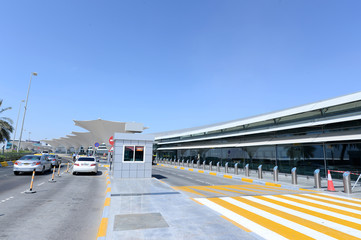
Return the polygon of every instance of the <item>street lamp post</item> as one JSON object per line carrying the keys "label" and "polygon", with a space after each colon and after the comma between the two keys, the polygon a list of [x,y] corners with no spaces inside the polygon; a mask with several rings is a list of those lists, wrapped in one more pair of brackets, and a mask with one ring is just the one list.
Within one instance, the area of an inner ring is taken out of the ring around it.
{"label": "street lamp post", "polygon": [[32,72],[30,78],[29,85],[27,93],[26,101],[24,109],[24,112],[22,124],[20,135],[18,147],[17,151],[18,153],[21,145],[21,141],[23,129],[26,113],[28,100],[30,88],[31,84],[32,76],[37,76],[37,73],[36,72]]}
{"label": "street lamp post", "polygon": [[12,144],[12,151],[14,148],[14,144],[16,136],[17,129],[18,125],[19,117],[21,109],[21,105],[24,101],[25,103],[25,100],[21,100],[19,108],[19,112],[18,113],[16,125],[13,139]]}

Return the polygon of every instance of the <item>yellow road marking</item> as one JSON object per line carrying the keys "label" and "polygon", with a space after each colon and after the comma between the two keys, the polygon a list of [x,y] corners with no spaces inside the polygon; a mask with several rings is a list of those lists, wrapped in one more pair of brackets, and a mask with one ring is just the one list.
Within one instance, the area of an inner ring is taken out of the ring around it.
{"label": "yellow road marking", "polygon": [[193,171],[193,169],[188,169],[189,171]]}
{"label": "yellow road marking", "polygon": [[187,192],[188,192],[199,195],[206,197],[204,196],[207,196],[194,190],[189,188],[190,187],[171,187],[176,190],[181,190]]}
{"label": "yellow road marking", "polygon": [[229,195],[221,192],[215,191],[211,189],[208,188],[210,187],[204,186],[191,186],[191,188],[204,191],[209,192],[220,194],[225,195]]}
{"label": "yellow road marking", "polygon": [[243,230],[247,232],[252,232],[250,230],[236,222],[222,215],[221,217],[232,223]]}
{"label": "yellow road marking", "polygon": [[227,178],[231,179],[234,178],[230,175],[223,175],[224,178]]}
{"label": "yellow road marking", "polygon": [[262,210],[280,217],[284,218],[293,222],[309,228],[327,235],[340,239],[360,239],[355,237],[336,230],[311,221],[305,219],[301,217],[294,216],[294,215],[281,211],[269,207],[252,201],[244,198],[238,197],[234,197],[232,198],[236,200]]}
{"label": "yellow road marking", "polygon": [[361,209],[361,207],[354,206],[346,204],[330,201],[326,199],[315,198],[311,196],[300,195],[296,195],[303,198],[304,198],[318,201],[326,203],[335,205],[344,207],[360,211]]}
{"label": "yellow road marking", "polygon": [[208,173],[211,175],[217,176],[216,175],[216,173],[210,172]]}
{"label": "yellow road marking", "polygon": [[272,183],[268,182],[266,182],[265,185],[268,186],[281,187],[281,184]]}
{"label": "yellow road marking", "polygon": [[[328,206],[320,205],[322,204],[317,204],[306,201],[301,200],[289,197],[282,195],[278,195],[274,197],[288,200],[291,201],[303,204],[314,207],[329,211],[330,211],[341,214],[357,218],[361,218],[361,215],[354,213],[334,208]],[[301,196],[301,194],[299,195],[294,195],[297,196]],[[361,229],[360,227],[357,229]]]}
{"label": "yellow road marking", "polygon": [[[286,203],[283,202],[282,199],[285,199],[296,202],[309,205],[309,206],[313,205],[306,202],[301,201],[291,198],[287,199],[287,198],[281,195],[277,195],[276,197],[281,199],[277,200],[271,199],[264,196],[253,196],[256,198],[272,203],[288,208],[298,211],[317,217],[346,226],[357,229],[361,229],[361,225],[353,222],[335,217],[322,213],[307,209],[307,208],[300,207],[296,206]],[[326,207],[325,210],[330,210],[330,209]],[[314,206],[312,207],[316,207],[318,206]],[[346,215],[348,214],[343,214]]]}
{"label": "yellow road marking", "polygon": [[248,182],[253,183],[253,180],[251,179],[245,178],[240,179],[245,182]]}
{"label": "yellow road marking", "polygon": [[111,188],[109,186],[106,191],[106,193],[109,192],[111,192]]}
{"label": "yellow road marking", "polygon": [[243,190],[247,192],[263,193],[265,192],[249,189],[250,188],[245,188],[241,187],[242,185],[239,186],[235,185],[226,185],[228,186],[223,186],[225,187],[237,189]]}
{"label": "yellow road marking", "polygon": [[238,193],[245,194],[247,193],[242,192],[229,189],[226,188],[221,186],[209,186],[209,188],[212,188],[225,191],[233,192]]}
{"label": "yellow road marking", "polygon": [[304,239],[302,240],[311,239],[309,240],[314,239],[306,235],[287,227],[286,227],[280,223],[278,223],[263,217],[245,209],[241,208],[238,207],[232,204],[218,198],[209,198],[207,199],[238,214],[274,232],[286,238],[291,239]]}
{"label": "yellow road marking", "polygon": [[180,167],[180,169],[184,170],[185,168],[184,167]]}
{"label": "yellow road marking", "polygon": [[202,170],[198,170],[199,173],[204,173],[204,171]]}
{"label": "yellow road marking", "polygon": [[110,201],[111,199],[110,198],[106,198],[105,201],[104,206],[110,206]]}
{"label": "yellow road marking", "polygon": [[108,218],[102,218],[98,231],[97,238],[101,237],[105,237],[106,235],[107,228],[108,222]]}

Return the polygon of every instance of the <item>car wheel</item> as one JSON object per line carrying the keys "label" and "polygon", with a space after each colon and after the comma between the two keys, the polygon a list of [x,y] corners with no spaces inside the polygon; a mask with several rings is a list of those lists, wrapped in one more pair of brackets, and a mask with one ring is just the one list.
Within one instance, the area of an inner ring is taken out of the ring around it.
{"label": "car wheel", "polygon": [[14,170],[14,175],[19,175],[20,173],[21,172],[15,171]]}
{"label": "car wheel", "polygon": [[41,172],[42,176],[45,172],[45,166],[44,165]]}
{"label": "car wheel", "polygon": [[73,175],[76,175],[76,172],[73,172]]}

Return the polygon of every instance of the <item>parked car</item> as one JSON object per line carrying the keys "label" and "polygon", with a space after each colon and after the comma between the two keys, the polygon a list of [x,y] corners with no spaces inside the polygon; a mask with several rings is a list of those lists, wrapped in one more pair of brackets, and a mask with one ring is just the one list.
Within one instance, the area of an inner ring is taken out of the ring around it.
{"label": "parked car", "polygon": [[73,169],[73,175],[74,175],[80,172],[87,173],[92,173],[97,174],[98,170],[98,165],[95,157],[90,156],[88,157],[84,156],[86,157],[79,157],[74,164]]}
{"label": "parked car", "polygon": [[52,167],[56,166],[58,168],[61,164],[61,157],[60,157],[57,155],[53,154],[49,154],[48,157],[51,161]]}
{"label": "parked car", "polygon": [[43,154],[44,155],[41,154],[37,155],[26,155],[22,157],[18,160],[14,162],[13,171],[15,175],[19,175],[20,173],[27,172],[33,172],[34,168],[36,172],[39,172],[43,174],[43,173],[51,169],[51,162],[47,155]]}

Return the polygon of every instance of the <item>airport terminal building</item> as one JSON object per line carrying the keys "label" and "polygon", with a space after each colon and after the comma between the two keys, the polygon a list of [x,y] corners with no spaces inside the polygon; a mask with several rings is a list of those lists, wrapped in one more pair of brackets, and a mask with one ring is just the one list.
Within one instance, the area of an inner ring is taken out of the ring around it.
{"label": "airport terminal building", "polygon": [[227,161],[230,166],[238,162],[242,168],[248,163],[251,169],[256,169],[261,163],[264,170],[272,170],[273,166],[278,166],[280,172],[289,173],[294,166],[299,174],[312,175],[315,169],[320,169],[324,177],[327,169],[345,171],[361,172],[361,92],[355,93],[314,103],[252,117],[210,125],[156,134],[154,149],[157,158],[162,158],[206,161],[207,165],[211,160],[214,164],[219,161],[223,167]]}

